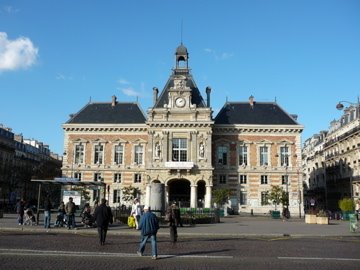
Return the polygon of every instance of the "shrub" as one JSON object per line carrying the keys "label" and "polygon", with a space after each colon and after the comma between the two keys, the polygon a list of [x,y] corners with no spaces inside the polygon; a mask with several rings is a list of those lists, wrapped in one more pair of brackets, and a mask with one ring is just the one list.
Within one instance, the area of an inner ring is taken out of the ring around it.
{"label": "shrub", "polygon": [[350,212],[354,211],[354,201],[350,198],[345,198],[340,200],[339,200],[338,204],[340,209],[344,212]]}

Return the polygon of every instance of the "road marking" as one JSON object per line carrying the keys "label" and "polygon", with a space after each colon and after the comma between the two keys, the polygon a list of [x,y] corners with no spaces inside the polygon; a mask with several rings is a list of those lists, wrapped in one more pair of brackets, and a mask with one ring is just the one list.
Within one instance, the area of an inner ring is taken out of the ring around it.
{"label": "road marking", "polygon": [[326,260],[343,261],[360,261],[360,259],[356,258],[337,258],[319,257],[278,257],[278,259],[283,260]]}
{"label": "road marking", "polygon": [[[98,252],[76,252],[72,251],[70,252],[66,251],[42,250],[17,249],[0,249],[0,256],[9,255],[13,255],[34,256],[62,256],[70,257],[68,256],[75,257],[140,257],[134,253],[120,253]],[[167,255],[159,255],[158,258],[190,258],[197,259],[195,258],[204,259],[202,258],[211,259],[233,259],[233,256],[203,255],[175,255],[169,254]],[[145,257],[151,257],[149,256],[142,256]]]}

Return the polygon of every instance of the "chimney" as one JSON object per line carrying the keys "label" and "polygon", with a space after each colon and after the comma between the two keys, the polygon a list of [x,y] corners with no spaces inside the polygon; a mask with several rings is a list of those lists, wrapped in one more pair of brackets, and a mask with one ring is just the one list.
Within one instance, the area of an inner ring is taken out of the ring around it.
{"label": "chimney", "polygon": [[158,99],[158,88],[157,87],[153,87],[153,100],[154,106],[157,101]]}
{"label": "chimney", "polygon": [[209,86],[206,87],[207,101],[207,107],[210,107],[210,99],[211,87]]}
{"label": "chimney", "polygon": [[252,108],[254,105],[254,97],[252,94],[249,98],[249,103]]}
{"label": "chimney", "polygon": [[111,106],[114,107],[116,106],[117,102],[117,98],[114,94],[112,97],[112,102]]}

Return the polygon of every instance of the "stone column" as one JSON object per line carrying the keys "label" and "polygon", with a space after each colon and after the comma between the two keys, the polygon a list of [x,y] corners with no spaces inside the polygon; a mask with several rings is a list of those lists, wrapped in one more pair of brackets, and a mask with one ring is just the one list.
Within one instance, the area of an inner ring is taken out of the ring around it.
{"label": "stone column", "polygon": [[196,208],[197,206],[197,185],[191,185],[190,203],[190,207],[192,208]]}
{"label": "stone column", "polygon": [[212,186],[208,185],[206,187],[205,203],[205,208],[211,208],[212,192]]}

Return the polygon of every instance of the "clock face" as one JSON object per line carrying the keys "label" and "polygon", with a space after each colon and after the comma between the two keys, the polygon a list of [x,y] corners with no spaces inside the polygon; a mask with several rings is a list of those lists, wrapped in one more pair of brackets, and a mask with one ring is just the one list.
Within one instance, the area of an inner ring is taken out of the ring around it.
{"label": "clock face", "polygon": [[186,102],[184,98],[177,98],[175,101],[176,106],[179,107],[184,107]]}

